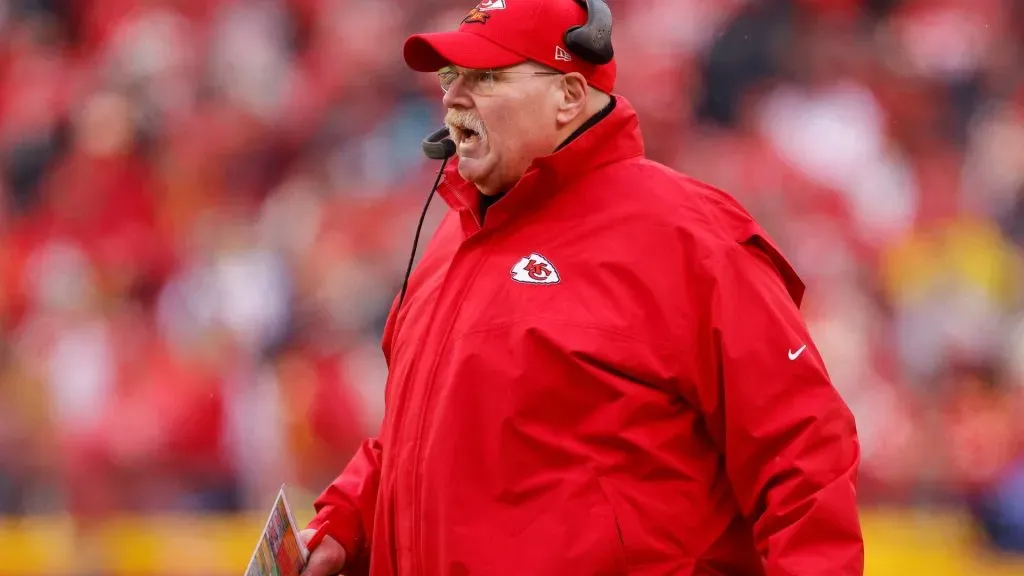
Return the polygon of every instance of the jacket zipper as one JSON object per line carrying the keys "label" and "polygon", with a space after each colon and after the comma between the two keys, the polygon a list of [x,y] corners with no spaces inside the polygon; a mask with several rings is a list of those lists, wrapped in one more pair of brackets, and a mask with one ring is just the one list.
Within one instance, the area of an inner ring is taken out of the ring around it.
{"label": "jacket zipper", "polygon": [[[421,448],[429,417],[427,413],[436,383],[436,374],[441,363],[441,356],[448,343],[462,306],[470,288],[481,270],[481,266],[475,266],[471,275],[461,287],[454,303],[454,312],[450,316],[450,321],[437,348],[437,354],[431,367],[421,402],[414,443],[412,478],[413,485],[412,500],[412,519],[413,530],[411,546],[412,557],[417,565],[414,573],[422,573],[423,561],[421,550],[422,519],[421,514],[421,493],[422,489],[421,474],[423,456]],[[472,236],[464,241],[453,258],[453,265],[464,248]],[[481,260],[486,258],[486,252],[477,257]],[[451,267],[447,273],[451,274]]]}
{"label": "jacket zipper", "polygon": [[[405,406],[415,401],[416,393],[410,381],[418,371],[421,356],[416,356],[410,364],[405,375],[406,383],[401,388],[401,393],[395,404],[397,406]],[[396,537],[401,533],[401,522],[403,517],[402,506],[409,498],[401,498],[400,479],[396,478],[392,483],[393,497],[393,522],[397,530]],[[394,442],[402,443],[406,441],[404,434],[409,424],[407,418],[403,417],[396,422],[392,431],[392,437]],[[438,309],[436,305],[429,313],[426,330],[428,339],[430,331],[436,320]],[[401,566],[402,554],[398,553],[394,557],[394,563],[397,574],[402,574]],[[451,271],[451,267],[446,271],[438,291],[438,295],[444,290],[444,286]],[[415,559],[416,550],[414,546],[415,538],[409,547]],[[399,328],[394,335],[396,346],[401,333]],[[392,474],[398,474],[402,470],[392,468]],[[413,494],[410,506],[415,506],[415,494]],[[413,465],[416,466],[415,453],[413,453]],[[413,534],[416,530],[416,524],[414,520],[413,525]],[[415,574],[416,568],[414,561],[412,569]],[[417,441],[414,436],[413,445]]]}

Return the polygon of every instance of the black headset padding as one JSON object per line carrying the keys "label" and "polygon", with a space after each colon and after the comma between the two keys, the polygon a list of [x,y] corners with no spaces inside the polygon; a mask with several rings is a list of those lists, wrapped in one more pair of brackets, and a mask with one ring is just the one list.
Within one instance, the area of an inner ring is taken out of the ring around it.
{"label": "black headset padding", "polygon": [[613,19],[610,8],[604,0],[575,0],[587,10],[588,18],[586,24],[570,28],[565,34],[565,42],[568,49],[588,62],[598,65],[608,64],[614,58],[614,51],[611,39]]}
{"label": "black headset padding", "polygon": [[448,127],[442,127],[423,140],[422,145],[422,149],[427,157],[434,160],[443,160],[452,156],[456,153],[457,148],[454,142],[450,137],[450,133]]}

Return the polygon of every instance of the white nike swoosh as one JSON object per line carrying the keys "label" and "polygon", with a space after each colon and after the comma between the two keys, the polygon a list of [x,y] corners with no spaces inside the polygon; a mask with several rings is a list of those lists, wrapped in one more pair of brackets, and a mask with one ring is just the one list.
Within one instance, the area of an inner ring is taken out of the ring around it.
{"label": "white nike swoosh", "polygon": [[798,358],[803,352],[806,348],[806,345],[804,345],[794,352],[792,351],[788,351],[788,356],[790,360],[794,360]]}

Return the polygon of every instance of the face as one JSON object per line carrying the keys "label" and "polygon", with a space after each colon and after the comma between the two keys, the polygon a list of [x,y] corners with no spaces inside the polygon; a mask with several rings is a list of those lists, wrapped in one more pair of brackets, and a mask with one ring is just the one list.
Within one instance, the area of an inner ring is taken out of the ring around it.
{"label": "face", "polygon": [[552,153],[559,143],[558,137],[564,123],[562,109],[564,99],[561,74],[532,63],[525,63],[491,72],[450,67],[439,72],[443,84],[450,82],[443,101],[447,110],[446,123],[457,146],[460,175],[477,186],[482,193],[492,195],[506,191],[522,176],[535,158]]}

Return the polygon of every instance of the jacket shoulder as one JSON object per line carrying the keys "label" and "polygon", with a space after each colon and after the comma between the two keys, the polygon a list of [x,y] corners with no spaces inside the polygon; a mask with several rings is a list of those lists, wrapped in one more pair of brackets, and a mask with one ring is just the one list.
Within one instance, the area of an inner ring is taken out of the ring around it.
{"label": "jacket shoulder", "polygon": [[654,224],[656,228],[670,230],[684,252],[704,265],[714,267],[723,260],[733,257],[737,247],[763,252],[771,261],[794,301],[799,305],[805,288],[797,273],[776,242],[736,198],[721,189],[646,158],[636,158],[620,164],[614,172],[603,177],[620,196],[626,196],[627,212],[636,211],[643,221]]}
{"label": "jacket shoulder", "polygon": [[645,158],[638,158],[625,163],[619,171],[629,182],[628,194],[633,203],[653,217],[664,220],[666,224],[682,226],[699,241],[711,249],[718,245],[745,241],[759,225],[744,207],[730,194],[713,186],[661,164]]}

